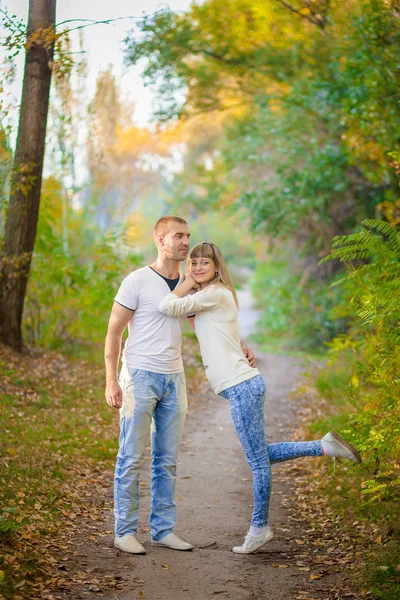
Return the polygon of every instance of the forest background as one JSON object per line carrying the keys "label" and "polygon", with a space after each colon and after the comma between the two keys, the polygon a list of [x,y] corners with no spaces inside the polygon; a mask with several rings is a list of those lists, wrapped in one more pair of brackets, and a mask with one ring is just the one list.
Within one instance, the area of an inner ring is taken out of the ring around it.
{"label": "forest background", "polygon": [[[357,476],[349,475],[348,488],[359,490],[358,518],[380,524],[380,548],[370,552],[380,590],[393,590],[400,558],[398,502],[400,498],[399,305],[400,208],[399,193],[400,158],[399,147],[400,6],[396,0],[225,0],[207,0],[179,13],[164,9],[137,21],[124,42],[125,65],[141,65],[144,81],[157,94],[153,123],[144,127],[135,122],[134,104],[122,96],[118,80],[110,66],[98,74],[95,92],[89,98],[85,85],[88,73],[82,28],[78,44],[66,30],[60,38],[60,54],[53,73],[39,221],[23,316],[24,341],[28,346],[45,348],[99,362],[111,301],[124,273],[150,260],[154,253],[151,232],[154,221],[163,214],[176,213],[188,219],[194,242],[207,238],[220,246],[239,286],[249,283],[262,315],[255,340],[269,351],[303,353],[320,366],[309,372],[306,387],[311,385],[331,404],[330,422],[356,444],[365,458]],[[26,25],[3,10],[4,44],[8,56],[2,67],[1,114],[0,226],[3,231],[10,193],[15,123],[10,117],[9,88],[16,75],[15,58],[23,47]],[[6,530],[11,519],[9,512],[3,519]]]}

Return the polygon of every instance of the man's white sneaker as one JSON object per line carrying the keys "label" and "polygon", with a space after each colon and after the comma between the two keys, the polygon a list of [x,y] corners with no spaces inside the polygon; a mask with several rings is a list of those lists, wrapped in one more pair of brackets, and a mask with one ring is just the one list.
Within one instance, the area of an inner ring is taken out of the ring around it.
{"label": "man's white sneaker", "polygon": [[145,548],[137,541],[134,535],[128,534],[121,537],[116,537],[114,540],[114,546],[122,551],[134,554],[145,554],[146,552]]}
{"label": "man's white sneaker", "polygon": [[165,536],[157,541],[152,540],[152,544],[156,546],[161,546],[170,548],[176,550],[185,551],[189,551],[193,549],[192,545],[182,540],[174,534],[170,533]]}
{"label": "man's white sneaker", "polygon": [[339,457],[348,459],[353,461],[357,463],[361,463],[362,459],[359,453],[354,446],[344,440],[340,435],[335,432],[331,431],[326,434],[322,439],[323,448],[324,454],[331,455],[335,457]]}
{"label": "man's white sneaker", "polygon": [[257,536],[253,536],[249,534],[246,535],[244,542],[242,546],[237,546],[232,549],[232,552],[240,554],[250,554],[254,552],[272,539],[275,536],[268,525],[263,532]]}

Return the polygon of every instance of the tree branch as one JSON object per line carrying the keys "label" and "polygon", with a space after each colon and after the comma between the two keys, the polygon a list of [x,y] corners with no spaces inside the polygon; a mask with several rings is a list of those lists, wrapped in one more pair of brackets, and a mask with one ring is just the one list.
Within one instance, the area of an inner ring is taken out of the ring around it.
{"label": "tree branch", "polygon": [[111,24],[111,23],[123,20],[144,20],[148,18],[152,17],[161,12],[165,9],[160,9],[152,13],[141,16],[123,16],[115,18],[97,21],[92,19],[72,19],[66,20],[56,24],[56,28],[69,23],[73,23],[78,22],[83,24],[72,28],[65,31],[65,34],[75,30],[78,30],[95,25],[104,24]]}
{"label": "tree branch", "polygon": [[310,9],[310,14],[311,12],[312,17],[306,14],[304,14],[299,10],[294,7],[284,0],[275,0],[286,8],[295,14],[305,19],[314,25],[315,25],[321,29],[321,31],[324,31],[325,25],[325,19]]}

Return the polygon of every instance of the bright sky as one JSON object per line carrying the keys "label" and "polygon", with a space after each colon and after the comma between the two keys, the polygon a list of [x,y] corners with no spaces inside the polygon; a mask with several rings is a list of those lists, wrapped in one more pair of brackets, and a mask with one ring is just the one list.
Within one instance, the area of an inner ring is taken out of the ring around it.
{"label": "bright sky", "polygon": [[[128,19],[105,25],[94,25],[84,29],[85,48],[88,52],[89,71],[88,90],[89,96],[93,95],[97,73],[107,68],[110,63],[114,66],[114,72],[120,80],[123,95],[128,97],[136,103],[135,120],[142,125],[146,124],[150,117],[153,97],[151,90],[144,88],[138,68],[128,67],[123,67],[123,40],[135,21]],[[158,0],[57,0],[57,23],[72,19],[91,19],[99,21],[121,17],[140,17],[144,14],[150,14],[161,8],[169,6],[173,11],[184,11],[191,5],[191,0],[170,0],[164,3]],[[8,10],[9,14],[14,14],[27,21],[29,0],[0,0],[0,4]],[[19,98],[23,71],[23,58],[22,53],[17,62],[18,68],[18,78],[12,92]]]}

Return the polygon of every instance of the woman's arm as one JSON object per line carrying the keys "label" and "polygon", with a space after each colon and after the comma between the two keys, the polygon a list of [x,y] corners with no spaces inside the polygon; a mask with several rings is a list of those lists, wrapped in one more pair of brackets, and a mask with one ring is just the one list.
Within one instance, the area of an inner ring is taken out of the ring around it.
{"label": "woman's arm", "polygon": [[194,286],[198,286],[198,285],[195,281],[191,273],[186,273],[184,281],[175,288],[172,293],[178,297],[178,298],[182,298],[187,295],[190,290],[194,288]]}
{"label": "woman's arm", "polygon": [[214,286],[209,287],[194,294],[179,298],[178,294],[186,294],[191,288],[186,280],[180,286],[166,296],[158,306],[159,311],[169,316],[179,317],[192,312],[198,312],[215,308],[219,305],[222,293],[221,288]]}

